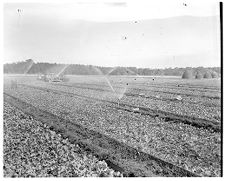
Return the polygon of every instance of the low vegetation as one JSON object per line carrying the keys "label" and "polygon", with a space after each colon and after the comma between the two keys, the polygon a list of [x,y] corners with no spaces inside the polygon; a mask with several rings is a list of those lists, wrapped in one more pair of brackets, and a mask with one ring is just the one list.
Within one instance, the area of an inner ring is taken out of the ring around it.
{"label": "low vegetation", "polygon": [[51,177],[55,176],[62,177],[86,177],[90,176],[95,177],[108,176],[112,177],[115,176],[117,177],[123,175],[118,172],[116,172],[108,167],[106,162],[98,160],[97,158],[85,152],[77,145],[71,144],[68,139],[63,138],[62,135],[57,133],[49,128],[49,126],[41,122],[34,119],[30,116],[25,114],[16,108],[4,102],[4,144],[3,142],[4,150],[4,177]]}
{"label": "low vegetation", "polygon": [[[130,147],[137,150],[130,156],[140,158],[140,155],[147,154],[184,169],[191,173],[203,176],[220,176],[221,168],[221,154],[220,150],[221,144],[221,112],[219,80],[195,80],[172,79],[156,78],[153,82],[152,78],[142,77],[108,77],[111,84],[115,91],[114,93],[105,80],[99,77],[87,76],[80,76],[70,77],[70,81],[66,83],[50,83],[39,81],[34,77],[25,76],[18,79],[18,87],[13,89],[10,85],[10,81],[14,77],[5,77],[5,81],[4,90],[5,94],[12,96],[33,106],[39,109],[57,116],[69,121],[71,124],[75,123],[89,130],[99,133],[99,137],[95,137],[93,132],[93,142],[106,152],[111,153],[110,148],[114,148],[115,142],[106,140],[114,139],[123,144],[119,147],[120,153]],[[164,167],[158,162],[156,166],[149,168],[152,173],[159,176],[167,175]],[[217,131],[207,126],[199,127],[192,123],[187,124],[184,120],[188,120],[192,121],[198,123],[202,118],[204,124],[209,123],[219,126]],[[100,135],[108,136],[100,142],[94,140],[101,138]],[[128,164],[139,167],[137,161],[130,163],[128,159]],[[124,92],[119,102],[117,96]],[[63,128],[63,132],[70,132],[68,128]],[[117,159],[116,165],[120,163],[120,159]],[[129,154],[125,151],[124,157]],[[141,172],[145,175],[143,167]],[[113,155],[118,156],[116,151]],[[153,169],[158,167],[154,172]],[[177,99],[179,95],[181,99]],[[87,139],[92,137],[88,136]]]}

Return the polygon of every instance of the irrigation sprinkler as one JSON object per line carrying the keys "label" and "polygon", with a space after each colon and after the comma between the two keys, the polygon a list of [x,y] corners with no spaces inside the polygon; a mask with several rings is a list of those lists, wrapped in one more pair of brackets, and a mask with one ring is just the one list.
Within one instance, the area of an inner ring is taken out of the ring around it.
{"label": "irrigation sprinkler", "polygon": [[119,104],[120,100],[118,97],[117,102],[119,108]]}

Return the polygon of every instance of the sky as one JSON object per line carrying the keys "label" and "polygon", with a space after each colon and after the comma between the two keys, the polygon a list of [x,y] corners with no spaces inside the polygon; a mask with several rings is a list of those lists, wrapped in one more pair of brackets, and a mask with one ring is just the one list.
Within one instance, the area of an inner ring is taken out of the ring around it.
{"label": "sky", "polygon": [[127,66],[155,68],[178,67],[193,67],[202,66],[207,67],[220,66],[220,45],[219,12],[218,3],[214,2],[184,1],[179,0],[171,1],[142,1],[128,1],[77,1],[73,3],[8,3],[4,4],[4,63],[23,61],[30,58],[37,62],[88,64],[102,66]]}

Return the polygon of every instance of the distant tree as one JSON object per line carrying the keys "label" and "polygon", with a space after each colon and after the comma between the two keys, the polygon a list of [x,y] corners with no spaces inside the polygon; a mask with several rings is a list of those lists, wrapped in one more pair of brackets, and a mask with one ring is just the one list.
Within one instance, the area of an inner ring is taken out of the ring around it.
{"label": "distant tree", "polygon": [[182,76],[182,79],[192,79],[193,75],[192,77],[192,71],[189,69],[185,70],[185,71]]}
{"label": "distant tree", "polygon": [[195,76],[196,79],[202,79],[203,77],[202,73],[198,72]]}
{"label": "distant tree", "polygon": [[205,73],[203,77],[204,78],[208,79],[212,78],[212,76],[210,72],[209,71]]}
{"label": "distant tree", "polygon": [[[202,67],[198,67],[194,68],[194,67],[181,68],[175,67],[177,68],[152,69],[148,68],[124,67],[117,67],[113,72],[112,70],[111,75],[160,75],[175,76],[179,76],[183,75],[182,78],[191,78],[199,73],[203,74],[202,75],[206,74],[206,72],[210,72],[212,74],[211,77],[216,77],[220,76],[221,72],[221,68],[219,67],[210,67],[206,68]],[[17,62],[8,64],[4,64],[4,73],[15,74],[22,74],[25,72],[28,74],[43,74],[52,72],[53,73],[57,72],[65,66],[63,64],[51,63],[42,63],[40,62],[34,63],[33,59],[29,59],[22,62]],[[112,67],[101,67],[88,65],[72,64],[64,71],[65,76],[66,75],[93,75],[108,74],[112,69]],[[99,69],[100,71],[97,70]]]}

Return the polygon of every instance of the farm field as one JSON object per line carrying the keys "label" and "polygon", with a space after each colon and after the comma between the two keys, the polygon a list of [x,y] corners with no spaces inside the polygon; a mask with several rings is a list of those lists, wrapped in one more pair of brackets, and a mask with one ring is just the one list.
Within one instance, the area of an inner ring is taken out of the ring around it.
{"label": "farm field", "polygon": [[[117,175],[112,169],[121,173],[125,176],[220,176],[221,170],[221,92],[220,79],[194,80],[183,80],[177,77],[153,77],[131,76],[110,76],[106,78],[99,76],[68,76],[69,81],[56,83],[44,82],[36,79],[36,76],[10,76],[4,75],[4,108],[13,109],[9,106],[17,107],[24,114],[29,115],[43,124],[47,125],[51,129],[67,138],[71,144],[76,143],[89,154],[93,155],[98,160],[105,160],[109,167],[106,176],[108,176],[111,171],[112,175]],[[17,88],[12,88],[11,83],[12,80],[17,80]],[[4,117],[5,124],[8,124]]]}
{"label": "farm field", "polygon": [[106,176],[121,176],[120,173],[108,168],[106,161],[100,161],[95,157],[82,151],[78,145],[71,144],[68,140],[64,138],[59,134],[54,131],[49,129],[48,125],[42,123],[25,114],[19,110],[4,102],[4,172],[4,176],[9,177],[49,177],[53,176],[66,177],[64,176],[71,177],[93,176],[97,177]]}

